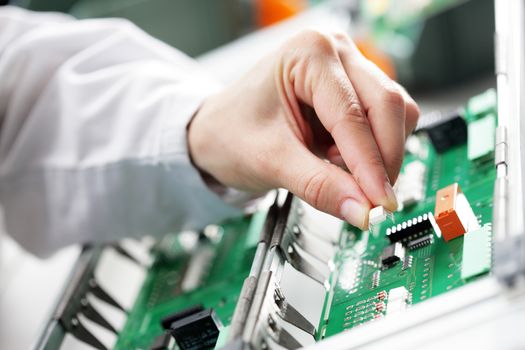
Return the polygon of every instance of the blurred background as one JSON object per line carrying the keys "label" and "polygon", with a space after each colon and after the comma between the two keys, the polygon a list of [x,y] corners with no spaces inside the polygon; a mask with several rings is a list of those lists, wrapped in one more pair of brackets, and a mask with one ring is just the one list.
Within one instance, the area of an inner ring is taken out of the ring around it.
{"label": "blurred background", "polygon": [[[330,15],[340,21],[348,20],[343,29],[351,35],[365,55],[376,63],[387,73],[412,90],[438,89],[481,76],[493,73],[494,59],[493,47],[494,19],[493,0],[283,0],[12,0],[8,3],[39,11],[61,11],[80,18],[117,17],[127,18],[150,34],[194,57],[198,57],[257,30],[277,27],[286,20],[303,19],[295,28],[318,23],[321,16],[327,24],[331,22]],[[280,42],[281,37],[287,37],[286,25],[281,25],[282,30],[272,37],[253,42],[249,46],[267,45],[266,41]]]}

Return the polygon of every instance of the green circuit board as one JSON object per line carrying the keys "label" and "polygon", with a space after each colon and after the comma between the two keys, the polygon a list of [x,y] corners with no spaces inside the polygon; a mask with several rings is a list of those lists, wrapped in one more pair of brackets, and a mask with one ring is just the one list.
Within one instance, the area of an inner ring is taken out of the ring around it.
{"label": "green circuit board", "polygon": [[214,237],[210,239],[200,236],[199,249],[207,249],[210,253],[202,272],[202,279],[198,287],[189,291],[182,290],[183,279],[190,264],[191,254],[196,251],[189,252],[181,246],[180,236],[174,234],[168,235],[154,250],[155,261],[148,272],[146,279],[123,330],[120,334],[115,349],[149,349],[156,337],[162,334],[161,319],[169,315],[195,305],[202,305],[206,308],[213,308],[224,327],[229,325],[244,280],[249,272],[266,213],[261,212],[251,216],[230,220],[215,227]]}
{"label": "green circuit board", "polygon": [[[482,269],[481,273],[466,278],[462,272],[464,235],[446,242],[432,230],[433,239],[432,243],[421,248],[408,251],[404,260],[389,268],[382,267],[380,261],[383,249],[390,244],[385,235],[386,230],[393,225],[386,222],[370,231],[362,232],[349,225],[346,226],[340,240],[340,249],[335,258],[335,269],[331,276],[331,287],[327,294],[322,319],[319,325],[317,338],[322,339],[385,316],[389,298],[383,296],[393,288],[404,287],[408,292],[407,306],[418,303],[461,286],[488,273],[487,269]],[[482,229],[481,235],[487,238],[490,245],[492,212],[492,203],[495,174],[492,152],[482,159],[469,161],[468,156],[468,143],[462,144],[438,155],[428,140],[424,140],[423,145],[427,150],[427,156],[423,158],[413,155],[406,155],[404,162],[404,166],[416,160],[423,162],[428,170],[425,181],[426,185],[425,199],[395,214],[395,223],[402,222],[429,212],[434,212],[437,190],[457,182],[465,194]],[[470,127],[494,115],[496,106],[493,90],[472,99],[462,113]],[[475,264],[484,264],[484,257],[479,259],[474,256],[485,254],[486,250],[473,252]],[[472,139],[477,135],[469,135]]]}
{"label": "green circuit board", "polygon": [[[475,260],[466,272],[463,255],[464,236],[446,242],[434,233],[432,243],[423,247],[407,251],[404,260],[387,269],[381,266],[380,259],[383,250],[389,243],[384,231],[392,224],[384,223],[369,231],[361,231],[349,225],[345,225],[341,235],[323,311],[315,338],[319,340],[385,316],[385,309],[377,310],[378,301],[384,302],[388,307],[388,298],[378,300],[378,294],[403,286],[410,295],[407,301],[408,307],[468,283],[490,273],[490,259],[487,267],[483,268],[483,261]],[[149,349],[155,338],[164,333],[160,322],[163,317],[196,305],[214,309],[223,326],[229,326],[244,280],[250,271],[256,247],[266,216],[266,212],[260,212],[251,216],[230,220],[214,227],[214,235],[207,237],[201,234],[197,249],[207,249],[209,254],[201,271],[199,285],[191,290],[183,290],[184,280],[196,251],[185,248],[180,235],[172,234],[164,238],[153,250],[154,263],[149,269],[143,286],[118,339],[115,349]],[[468,160],[472,149],[484,152],[482,141],[480,145],[464,143],[439,154],[434,149],[429,139],[423,136],[420,140],[423,151],[418,154],[405,154],[404,167],[414,161],[421,161],[426,167],[424,199],[395,213],[395,222],[402,222],[422,214],[434,211],[437,190],[456,182],[461,186],[483,230],[478,240],[470,245],[471,256],[478,256],[477,251],[484,249],[485,239],[490,241],[491,232],[492,198],[495,175],[492,152],[476,160]],[[470,100],[462,112],[469,127],[486,130],[486,118],[495,115],[495,100],[493,90]]]}

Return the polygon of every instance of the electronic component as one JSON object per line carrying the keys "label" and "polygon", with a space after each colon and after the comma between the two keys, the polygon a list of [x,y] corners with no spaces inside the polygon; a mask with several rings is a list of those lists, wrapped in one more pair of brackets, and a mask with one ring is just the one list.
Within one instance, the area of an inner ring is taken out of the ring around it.
{"label": "electronic component", "polygon": [[371,226],[377,225],[383,222],[389,217],[392,222],[393,220],[393,214],[382,206],[378,206],[373,208],[372,208],[369,213],[369,227],[373,227]]}
{"label": "electronic component", "polygon": [[436,151],[441,154],[450,149],[456,146],[464,144],[467,142],[467,125],[465,120],[459,113],[455,113],[444,117],[434,124],[426,125],[424,129],[427,133]]}
{"label": "electronic component", "polygon": [[382,265],[386,268],[390,267],[399,261],[403,260],[405,256],[405,249],[400,242],[396,242],[387,246],[383,251],[381,257],[381,261]]}
{"label": "electronic component", "polygon": [[202,305],[195,305],[175,313],[169,315],[161,319],[161,324],[164,329],[169,329],[173,322],[174,322],[183,318],[202,311],[205,309]]}
{"label": "electronic component", "polygon": [[496,119],[494,114],[490,114],[482,118],[472,121],[468,125],[468,145],[467,152],[469,160],[474,160],[486,157],[494,151],[495,145],[495,141]]}
{"label": "electronic component", "polygon": [[463,259],[461,267],[461,279],[467,279],[482,274],[490,270],[491,266],[491,232],[490,225],[486,225],[477,230],[469,232],[465,235],[463,245]]}
{"label": "electronic component", "polygon": [[410,255],[407,255],[403,261],[402,269],[404,270],[408,269],[412,267],[413,259],[414,258]]}
{"label": "electronic component", "polygon": [[480,116],[485,115],[488,113],[496,113],[497,98],[496,89],[489,89],[484,92],[478,95],[471,98],[468,103],[467,108],[470,115],[475,116]]}
{"label": "electronic component", "polygon": [[426,179],[427,168],[424,163],[418,160],[415,160],[405,165],[403,171],[400,175],[394,187],[394,188],[399,205],[398,211],[404,210],[403,208],[417,203],[423,200],[425,195]]}
{"label": "electronic component", "polygon": [[421,147],[421,142],[417,136],[415,135],[411,135],[406,139],[405,146],[405,150],[407,153],[417,155],[422,146]]}
{"label": "electronic component", "polygon": [[196,250],[192,255],[185,272],[181,284],[181,289],[185,292],[193,290],[199,287],[204,278],[207,274],[212,264],[215,253],[213,247],[209,245],[203,245]]}
{"label": "electronic component", "polygon": [[379,285],[381,276],[381,272],[382,271],[378,270],[373,274],[372,279],[372,288],[377,288]]}
{"label": "electronic component", "polygon": [[411,134],[413,135],[408,136],[408,137],[405,143],[405,151],[409,154],[411,154],[419,158],[426,159],[428,156],[428,150],[425,142],[422,141],[422,139],[421,135]]}
{"label": "electronic component", "polygon": [[378,300],[383,301],[388,295],[386,291],[381,291],[376,294]]}
{"label": "electronic component", "polygon": [[433,213],[429,212],[414,218],[393,226],[387,229],[386,234],[391,243],[413,239],[426,232],[433,227],[431,222],[432,214]]}
{"label": "electronic component", "polygon": [[420,248],[429,245],[433,242],[433,234],[429,234],[422,236],[408,242],[407,247],[410,250],[412,250]]}
{"label": "electronic component", "polygon": [[175,339],[178,346],[181,350],[196,350],[213,348],[215,345],[219,335],[219,329],[223,326],[216,315],[214,309],[207,309],[196,313],[192,314],[176,321],[170,326],[170,331]]}
{"label": "electronic component", "polygon": [[404,311],[407,307],[407,304],[409,300],[409,293],[405,287],[398,287],[390,290],[388,294],[388,301],[386,310],[386,314],[389,315]]}
{"label": "electronic component", "polygon": [[375,311],[379,313],[383,312],[385,308],[385,303],[381,301],[381,302],[376,303],[375,306]]}
{"label": "electronic component", "polygon": [[173,338],[169,332],[165,332],[157,337],[154,342],[152,346],[151,345],[150,350],[170,350],[174,349],[175,342]]}
{"label": "electronic component", "polygon": [[477,221],[468,201],[458,184],[454,183],[438,191],[436,195],[435,214],[435,220],[441,231],[443,237],[445,241],[448,241],[464,234],[470,229],[478,228]]}

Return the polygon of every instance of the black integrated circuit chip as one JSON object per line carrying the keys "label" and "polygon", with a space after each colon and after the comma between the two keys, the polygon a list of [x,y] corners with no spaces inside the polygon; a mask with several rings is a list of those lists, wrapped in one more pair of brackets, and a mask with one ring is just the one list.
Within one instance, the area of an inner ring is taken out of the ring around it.
{"label": "black integrated circuit chip", "polygon": [[422,236],[408,242],[407,247],[410,250],[412,250],[420,248],[429,245],[433,242],[433,234],[429,234]]}
{"label": "black integrated circuit chip", "polygon": [[382,265],[386,268],[390,267],[396,263],[403,260],[405,256],[405,249],[401,243],[397,242],[392,244],[391,244],[385,248],[381,256],[381,261]]}
{"label": "black integrated circuit chip", "polygon": [[391,243],[402,241],[406,241],[414,239],[427,232],[427,230],[432,229],[432,225],[431,218],[433,218],[432,214],[433,213],[429,212],[422,215],[420,215],[414,218],[393,226],[387,229],[386,234]]}
{"label": "black integrated circuit chip", "polygon": [[165,329],[170,329],[171,325],[176,321],[189,316],[196,313],[203,311],[204,309],[203,305],[198,304],[200,305],[195,305],[174,313],[166,316],[165,317],[161,319],[161,324],[164,330]]}
{"label": "black integrated circuit chip", "polygon": [[208,309],[195,313],[180,319],[172,323],[170,327],[170,331],[174,338],[178,346],[182,350],[201,350],[214,348],[218,338],[220,329],[222,325],[214,310],[212,309]]}
{"label": "black integrated circuit chip", "polygon": [[465,119],[458,113],[452,113],[452,114],[445,116],[436,122],[434,122],[424,126],[424,128],[420,129],[426,131],[435,149],[440,154],[456,146],[467,143],[467,125]]}

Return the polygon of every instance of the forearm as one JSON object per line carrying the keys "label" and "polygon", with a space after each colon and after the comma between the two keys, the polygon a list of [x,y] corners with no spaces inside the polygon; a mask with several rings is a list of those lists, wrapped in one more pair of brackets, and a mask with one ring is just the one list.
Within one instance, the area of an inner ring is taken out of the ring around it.
{"label": "forearm", "polygon": [[0,34],[3,43],[0,59],[0,115],[3,120],[0,141],[0,200],[5,210],[7,230],[22,244],[36,253],[43,254],[70,243],[95,240],[110,241],[123,237],[201,227],[207,223],[238,214],[239,210],[227,205],[207,187],[189,161],[186,138],[186,126],[205,98],[218,88],[204,77],[189,58],[151,38],[127,22],[119,20],[42,20],[46,25],[34,27],[18,24],[33,21],[33,14],[11,10],[13,14],[0,12],[0,27],[30,28],[9,36]]}

